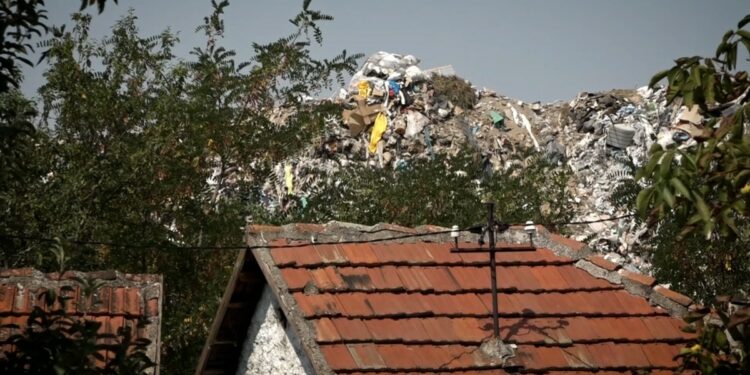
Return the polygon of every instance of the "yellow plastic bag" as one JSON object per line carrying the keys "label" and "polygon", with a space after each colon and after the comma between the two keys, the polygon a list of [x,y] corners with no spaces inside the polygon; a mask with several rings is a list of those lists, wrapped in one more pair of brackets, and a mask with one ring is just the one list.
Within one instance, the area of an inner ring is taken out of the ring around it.
{"label": "yellow plastic bag", "polygon": [[364,80],[363,80],[359,82],[358,86],[358,90],[359,96],[365,99],[367,99],[370,93],[370,86],[368,81]]}
{"label": "yellow plastic bag", "polygon": [[370,153],[375,153],[377,150],[377,145],[387,128],[387,117],[383,113],[379,113],[376,118],[373,126],[371,136],[370,143],[368,149]]}
{"label": "yellow plastic bag", "polygon": [[293,174],[292,167],[290,164],[286,164],[284,169],[285,175],[285,181],[287,190],[287,194],[292,195],[293,195],[294,190],[293,179],[294,178]]}

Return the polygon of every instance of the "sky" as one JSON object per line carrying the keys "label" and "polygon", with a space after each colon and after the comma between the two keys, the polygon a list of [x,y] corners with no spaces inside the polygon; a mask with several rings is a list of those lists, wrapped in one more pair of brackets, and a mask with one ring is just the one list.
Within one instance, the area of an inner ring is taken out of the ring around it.
{"label": "sky", "polygon": [[[314,49],[315,57],[333,57],[343,50],[368,55],[380,51],[414,55],[420,59],[422,68],[452,64],[457,74],[478,87],[486,87],[516,99],[547,102],[572,99],[581,91],[593,92],[617,88],[635,88],[645,85],[655,72],[671,67],[676,57],[697,55],[711,56],[726,30],[734,27],[745,14],[750,14],[750,1],[730,0],[707,1],[691,0],[565,0],[523,0],[511,1],[489,0],[383,0],[375,1],[313,0],[311,7],[333,16],[335,21],[323,23],[323,46]],[[211,11],[210,0],[121,0],[116,4],[109,0],[102,15],[93,8],[92,37],[101,38],[109,34],[113,24],[131,8],[135,11],[142,36],[155,35],[168,28],[179,33],[181,42],[175,52],[178,58],[189,59],[189,50],[205,44],[204,36],[193,31]],[[224,46],[237,52],[241,61],[251,57],[251,42],[267,43],[289,34],[294,28],[288,21],[301,9],[302,0],[232,0],[226,11]],[[79,0],[47,1],[50,23],[56,25],[71,24],[70,14],[78,10]],[[44,64],[26,69],[22,90],[32,97],[43,81]]]}

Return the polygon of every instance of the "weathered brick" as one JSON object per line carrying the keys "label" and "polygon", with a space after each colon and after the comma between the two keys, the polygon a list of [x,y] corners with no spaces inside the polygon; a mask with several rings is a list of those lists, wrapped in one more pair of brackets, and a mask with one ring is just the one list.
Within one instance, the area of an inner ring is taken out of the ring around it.
{"label": "weathered brick", "polygon": [[600,255],[593,255],[585,258],[590,262],[604,269],[610,271],[614,271],[621,267],[617,264],[609,261]]}
{"label": "weathered brick", "polygon": [[624,281],[626,280],[635,283],[643,285],[648,287],[652,287],[656,282],[654,278],[647,275],[629,271],[621,268],[618,272],[622,277]]}
{"label": "weathered brick", "polygon": [[667,298],[683,306],[687,307],[692,303],[692,299],[684,295],[671,290],[660,285],[659,285],[654,288],[654,291]]}

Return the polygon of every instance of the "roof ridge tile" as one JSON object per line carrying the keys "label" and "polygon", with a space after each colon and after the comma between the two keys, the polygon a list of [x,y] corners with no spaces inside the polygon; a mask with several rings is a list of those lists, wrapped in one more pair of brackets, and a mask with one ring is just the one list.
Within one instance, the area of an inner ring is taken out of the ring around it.
{"label": "roof ridge tile", "polygon": [[[654,294],[656,281],[651,276],[623,269],[618,265],[595,253],[585,244],[552,232],[541,225],[536,225],[537,232],[533,241],[536,246],[548,248],[557,256],[564,256],[576,261],[575,266],[596,277],[624,287],[628,292],[646,298],[651,304],[663,307],[674,316],[682,317],[692,305],[692,300],[688,297],[663,286],[659,286],[659,292]],[[409,234],[421,234],[446,231],[450,229],[432,225],[423,225],[415,228],[411,228],[393,224],[381,223],[370,226],[337,221],[331,221],[325,224],[306,224],[300,223],[275,226],[252,224],[247,227],[247,241],[249,246],[263,246],[274,240],[280,239],[310,241],[311,235],[315,237],[316,241],[335,242],[357,240],[373,240]],[[529,237],[522,226],[511,226],[508,230],[497,235],[497,242],[518,243],[526,243]],[[450,237],[446,234],[440,234],[435,238],[428,236],[393,240],[397,244],[417,241],[428,242],[435,241],[450,242]],[[478,235],[464,233],[462,240],[477,241]],[[323,264],[306,265],[306,267],[319,266]],[[410,264],[408,261],[394,264]],[[415,261],[413,265],[424,265]],[[443,265],[439,261],[433,265]]]}

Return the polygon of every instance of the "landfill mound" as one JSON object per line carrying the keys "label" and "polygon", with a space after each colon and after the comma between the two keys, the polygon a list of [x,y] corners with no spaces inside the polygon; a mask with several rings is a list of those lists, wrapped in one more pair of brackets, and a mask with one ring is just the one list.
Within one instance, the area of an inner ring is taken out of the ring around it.
{"label": "landfill mound", "polygon": [[[344,106],[341,116],[328,119],[325,135],[314,142],[296,158],[278,164],[273,175],[263,185],[263,201],[269,211],[283,207],[290,194],[306,200],[334,173],[353,164],[362,164],[377,168],[398,168],[408,164],[410,160],[440,154],[455,155],[468,147],[480,154],[497,170],[507,169],[523,157],[521,150],[534,149],[560,168],[569,168],[573,175],[570,185],[577,204],[576,222],[604,220],[625,215],[610,204],[610,197],[616,186],[633,177],[635,169],[645,164],[649,148],[656,142],[664,146],[678,142],[680,148],[693,146],[703,133],[702,118],[695,108],[689,110],[678,103],[667,105],[665,89],[614,90],[597,93],[582,93],[569,102],[541,103],[525,103],[488,90],[469,87],[469,97],[465,93],[468,83],[452,75],[452,67],[422,71],[415,56],[378,52],[367,59],[346,88],[342,88],[334,100]],[[620,219],[571,226],[575,239],[586,242],[612,261],[642,272],[649,272],[649,262],[633,251],[642,241],[648,230],[629,217]],[[444,92],[446,87],[455,87],[455,92]]]}

